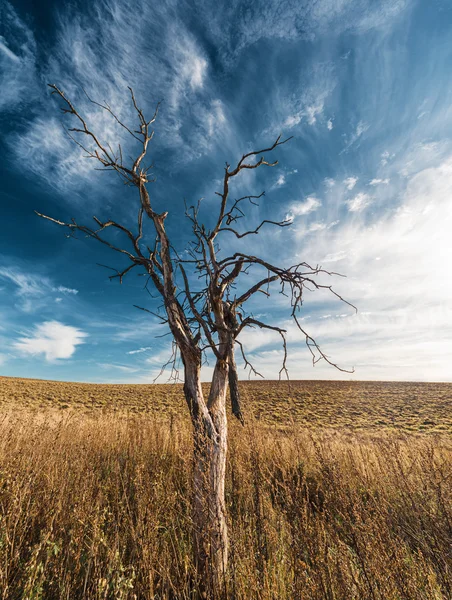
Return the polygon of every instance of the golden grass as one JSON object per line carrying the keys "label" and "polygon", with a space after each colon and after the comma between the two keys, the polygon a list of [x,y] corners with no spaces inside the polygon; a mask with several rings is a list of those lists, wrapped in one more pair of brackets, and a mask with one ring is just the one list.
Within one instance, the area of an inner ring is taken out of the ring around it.
{"label": "golden grass", "polygon": [[[400,600],[450,599],[452,595],[452,439],[446,434],[403,431],[397,424],[370,426],[377,410],[368,397],[365,406],[374,412],[361,418],[360,429],[339,429],[345,414],[337,416],[333,427],[319,426],[327,423],[336,386],[328,382],[325,393],[330,399],[322,412],[320,391],[310,405],[322,414],[307,427],[301,421],[301,408],[297,422],[279,427],[249,418],[245,428],[231,421],[230,449],[226,491],[231,542],[231,563],[227,598],[270,600]],[[34,395],[27,409],[23,390],[4,402],[0,433],[0,598],[17,600],[195,599],[196,575],[192,564],[190,506],[191,441],[190,426],[185,418],[157,416],[153,410],[114,410],[119,406],[86,407],[84,395],[79,398],[79,410],[45,410],[61,397],[73,406],[72,394],[84,387],[93,397],[93,387],[74,384],[34,384],[22,379]],[[266,383],[262,385],[251,406],[268,406],[280,416],[282,409],[264,395]],[[422,401],[417,409],[441,426],[441,419]],[[168,405],[182,400],[175,388],[160,388],[169,392]],[[412,412],[393,421],[416,426]],[[142,387],[142,397],[130,403],[150,402],[153,394]],[[311,394],[323,384],[311,382],[306,387]],[[275,384],[268,383],[268,394],[275,394]],[[304,383],[299,382],[297,394],[301,397]],[[407,398],[401,405],[414,406]],[[244,390],[248,393],[254,384],[247,384]],[[119,400],[121,387],[114,386]],[[47,403],[39,398],[47,393]]]}
{"label": "golden grass", "polygon": [[[409,431],[442,432],[452,432],[452,383],[438,383],[315,381],[295,381],[290,383],[271,381],[241,382],[244,415],[252,422],[256,419],[267,424],[284,426],[295,423],[310,427],[327,427],[361,429],[401,429]],[[0,409],[7,410],[74,410],[90,413],[102,409],[159,415],[186,415],[186,408],[181,385],[163,385],[84,384],[0,377]]]}

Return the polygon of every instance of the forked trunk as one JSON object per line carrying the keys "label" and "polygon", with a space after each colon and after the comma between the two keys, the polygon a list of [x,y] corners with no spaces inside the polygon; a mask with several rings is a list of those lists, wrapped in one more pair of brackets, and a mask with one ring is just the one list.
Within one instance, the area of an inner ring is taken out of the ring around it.
{"label": "forked trunk", "polygon": [[[225,597],[226,574],[228,555],[228,539],[224,496],[227,448],[226,396],[228,379],[228,367],[225,361],[218,361],[215,369],[207,406],[204,402],[200,380],[200,370],[194,372],[186,368],[186,374],[184,390],[189,405],[193,405],[193,394],[201,394],[198,405],[206,406],[207,416],[200,413],[192,416],[193,424],[194,448],[192,516],[194,529],[194,548],[196,565],[202,597],[209,598]],[[208,421],[213,422],[214,430],[209,430]],[[205,416],[210,417],[206,423]]]}

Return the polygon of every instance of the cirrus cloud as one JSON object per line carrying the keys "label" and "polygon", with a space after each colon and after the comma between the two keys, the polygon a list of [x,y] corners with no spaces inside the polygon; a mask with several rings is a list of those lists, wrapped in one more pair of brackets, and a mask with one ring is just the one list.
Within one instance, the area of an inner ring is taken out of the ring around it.
{"label": "cirrus cloud", "polygon": [[353,198],[347,201],[346,202],[349,212],[361,212],[371,204],[374,199],[366,193],[360,192]]}
{"label": "cirrus cloud", "polygon": [[320,200],[314,196],[308,196],[304,202],[294,203],[290,206],[289,212],[287,218],[293,218],[297,216],[301,216],[306,215],[318,209],[322,204]]}

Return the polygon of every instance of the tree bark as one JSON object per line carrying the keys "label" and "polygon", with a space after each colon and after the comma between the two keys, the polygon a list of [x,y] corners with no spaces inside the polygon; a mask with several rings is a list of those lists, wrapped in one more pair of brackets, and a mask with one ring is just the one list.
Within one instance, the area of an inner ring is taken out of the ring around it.
{"label": "tree bark", "polygon": [[238,377],[237,368],[234,355],[234,349],[232,345],[228,356],[229,368],[229,372],[228,376],[230,397],[231,399],[231,409],[234,416],[244,425],[244,420],[243,415],[241,411],[241,407],[240,394],[238,383]]}
{"label": "tree bark", "polygon": [[194,443],[193,488],[192,515],[194,530],[194,543],[195,563],[199,578],[199,584],[202,597],[215,599],[225,596],[226,575],[228,556],[228,536],[226,518],[225,498],[224,494],[227,450],[226,396],[228,381],[228,364],[220,359],[215,367],[207,407],[203,399],[200,378],[200,368],[198,373],[186,368],[186,373],[184,390],[188,402],[187,393],[191,398],[189,404],[193,402],[192,394],[202,394],[197,396],[201,405],[205,405],[213,425],[212,431],[207,427],[201,413],[192,416]]}

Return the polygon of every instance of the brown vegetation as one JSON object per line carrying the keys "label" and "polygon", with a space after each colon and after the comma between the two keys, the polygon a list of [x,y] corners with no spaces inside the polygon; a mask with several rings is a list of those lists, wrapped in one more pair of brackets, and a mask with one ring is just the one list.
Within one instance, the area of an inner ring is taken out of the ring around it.
{"label": "brown vegetation", "polygon": [[[452,383],[380,382],[336,381],[296,381],[288,382],[266,381],[245,381],[240,384],[245,419],[250,421],[255,419],[269,425],[287,426],[294,423],[309,427],[325,427],[361,429],[400,429],[408,431],[437,432],[452,432]],[[104,409],[140,414],[184,416],[186,408],[181,385],[163,385],[88,384],[0,377],[0,407],[3,411],[20,409],[44,411],[56,409],[70,411],[74,409],[88,414]],[[204,384],[204,393],[208,395],[208,385]]]}
{"label": "brown vegetation", "polygon": [[[298,382],[291,387],[292,402],[283,399],[285,387],[279,387],[280,401],[275,401],[277,383],[244,384],[245,396],[251,403],[246,427],[232,426],[226,491],[231,550],[227,597],[239,599],[319,599],[426,600],[452,597],[452,443],[448,436],[431,431],[429,436],[387,429],[384,422],[397,406],[411,407],[411,413],[395,415],[392,422],[412,426],[417,412],[433,421],[450,423],[450,386],[421,386],[413,384],[366,384]],[[197,573],[192,562],[190,505],[192,440],[189,421],[179,417],[174,409],[183,398],[176,387],[110,386],[40,382],[2,378],[3,418],[0,428],[0,586],[1,599],[194,599]],[[325,423],[335,398],[336,406],[335,429],[291,424],[275,428],[249,417],[264,402],[279,423],[282,414],[294,414],[298,421],[312,413],[311,425]],[[358,388],[363,399],[355,422],[365,428],[360,431],[337,430],[339,424],[349,424],[345,400],[348,389],[349,411],[357,410]],[[170,417],[157,421],[152,402],[163,402],[165,390]],[[436,390],[436,403],[431,396],[427,413],[427,393],[414,403],[410,394],[423,390]],[[79,406],[82,410],[44,410],[56,406]],[[402,390],[411,390],[402,403]],[[71,399],[77,390],[79,405]],[[118,411],[120,397],[126,406]]]}

